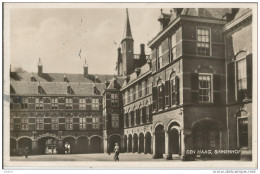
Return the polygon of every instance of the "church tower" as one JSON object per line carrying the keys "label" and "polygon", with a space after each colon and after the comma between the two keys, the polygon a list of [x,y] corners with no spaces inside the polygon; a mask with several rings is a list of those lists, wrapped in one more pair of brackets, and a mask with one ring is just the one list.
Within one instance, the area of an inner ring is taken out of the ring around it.
{"label": "church tower", "polygon": [[134,50],[133,46],[134,42],[132,35],[130,23],[128,11],[128,9],[126,9],[126,18],[125,29],[123,34],[123,38],[121,42],[121,59],[120,63],[118,60],[119,67],[117,68],[122,67],[119,69],[123,72],[119,72],[118,76],[119,75],[123,75],[124,76],[129,75],[134,72],[134,64],[133,66],[134,60]]}

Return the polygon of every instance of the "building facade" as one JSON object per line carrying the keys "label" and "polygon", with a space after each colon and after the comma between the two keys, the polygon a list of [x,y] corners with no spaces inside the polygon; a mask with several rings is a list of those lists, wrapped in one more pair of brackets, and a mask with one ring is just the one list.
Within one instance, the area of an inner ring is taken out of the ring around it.
{"label": "building facade", "polygon": [[[195,157],[218,158],[219,155],[206,153],[190,155],[188,150],[241,150],[241,156],[250,160],[252,155],[252,9],[212,9],[179,8],[171,10],[169,14],[162,11],[158,19],[161,31],[147,44],[151,50],[151,55],[145,55],[145,45],[140,43],[140,54],[134,54],[134,39],[131,28],[128,10],[126,10],[126,21],[124,34],[118,52],[116,65],[117,75],[88,75],[88,67],[84,64],[84,73],[80,75],[47,74],[42,72],[42,64],[38,64],[38,73],[34,74],[11,72],[11,150],[29,145],[34,153],[43,153],[49,138],[57,149],[57,153],[64,153],[64,143],[69,142],[72,146],[72,153],[112,152],[116,142],[120,145],[120,152],[151,154],[153,158],[158,158],[191,160]],[[221,155],[221,159],[226,157]]]}

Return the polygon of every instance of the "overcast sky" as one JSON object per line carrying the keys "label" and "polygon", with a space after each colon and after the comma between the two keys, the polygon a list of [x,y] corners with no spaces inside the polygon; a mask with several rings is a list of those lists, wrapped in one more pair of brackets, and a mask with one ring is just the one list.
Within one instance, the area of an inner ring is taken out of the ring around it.
{"label": "overcast sky", "polygon": [[[114,41],[118,44],[121,42],[125,25],[126,13],[126,9],[122,8],[112,9],[105,8],[99,9],[88,8],[80,9],[55,9],[51,8],[47,9],[26,9],[12,9],[10,18],[11,22],[11,28],[10,32],[11,36],[11,62],[12,68],[20,66],[27,71],[32,72],[37,72],[37,63],[40,56],[43,64],[43,72],[70,73],[82,73],[85,57],[89,67],[89,73],[106,74],[115,74],[115,67],[117,56],[117,46]],[[128,9],[133,38],[134,38],[134,53],[140,53],[140,43],[147,44],[159,31],[160,26],[157,20],[160,13],[160,9],[135,9]],[[146,45],[146,53],[150,55],[150,50]],[[81,49],[81,60],[79,55],[78,55]],[[169,9],[164,10],[169,12]]]}

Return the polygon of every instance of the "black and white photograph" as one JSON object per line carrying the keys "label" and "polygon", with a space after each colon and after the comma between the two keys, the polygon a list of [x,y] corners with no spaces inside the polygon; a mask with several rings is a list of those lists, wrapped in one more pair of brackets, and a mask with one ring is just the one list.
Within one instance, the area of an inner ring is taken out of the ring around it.
{"label": "black and white photograph", "polygon": [[219,167],[256,168],[258,159],[257,150],[257,3],[100,3],[12,3],[4,2],[3,7],[3,74],[3,167],[85,167],[96,166],[100,167],[155,168],[183,168],[198,167],[202,168]]}

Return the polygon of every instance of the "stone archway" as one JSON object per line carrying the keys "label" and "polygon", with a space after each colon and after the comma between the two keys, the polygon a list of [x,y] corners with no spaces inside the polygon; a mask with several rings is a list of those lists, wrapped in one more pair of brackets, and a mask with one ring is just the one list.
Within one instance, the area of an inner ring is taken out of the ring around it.
{"label": "stone archway", "polygon": [[12,138],[11,138],[10,139],[10,154],[11,156],[16,155],[16,142],[17,144],[16,139]]}
{"label": "stone archway", "polygon": [[68,136],[70,137],[65,137],[63,140],[63,147],[65,147],[65,145],[67,142],[70,146],[70,153],[72,154],[76,153],[76,139],[73,137],[72,137]]}
{"label": "stone archway", "polygon": [[168,152],[171,157],[172,154],[176,154],[181,155],[180,142],[180,127],[179,123],[175,122],[172,122],[168,127]]}
{"label": "stone archway", "polygon": [[38,150],[39,154],[56,154],[57,152],[57,145],[58,143],[56,138],[52,137],[51,137],[47,136],[49,137],[42,137],[38,139]]}
{"label": "stone archway", "polygon": [[151,150],[152,137],[150,132],[146,132],[145,137],[145,146],[144,153],[146,154],[148,154],[146,153],[151,154],[152,151]]}
{"label": "stone archway", "polygon": [[121,148],[122,148],[121,143],[121,137],[118,135],[111,135],[109,138],[110,149],[109,149],[111,153],[113,151],[116,143],[117,143],[120,148],[119,147],[121,153],[122,149]]}
{"label": "stone archway", "polygon": [[152,157],[157,158],[163,158],[163,154],[165,153],[165,135],[164,126],[161,124],[160,124],[155,127],[155,143],[154,156]]}
{"label": "stone archway", "polygon": [[139,135],[139,142],[138,153],[144,153],[144,134],[141,132]]}
{"label": "stone archway", "polygon": [[29,150],[29,154],[32,153],[32,140],[31,139],[27,137],[22,137],[24,138],[20,138],[18,141],[18,145],[19,153],[20,151],[23,155],[25,152],[25,150],[27,146]]}
{"label": "stone archway", "polygon": [[89,141],[88,137],[82,136],[78,138],[77,141],[77,153],[82,154],[88,153],[89,151]]}
{"label": "stone archway", "polygon": [[128,147],[127,145],[128,149],[128,152],[132,152],[132,135],[130,133],[128,136]]}
{"label": "stone archway", "polygon": [[93,153],[102,153],[102,142],[101,137],[97,136],[94,136],[90,138],[90,151],[88,152]]}
{"label": "stone archway", "polygon": [[138,152],[138,137],[136,133],[133,135],[133,145],[132,143],[133,147],[132,151],[133,153]]}
{"label": "stone archway", "polygon": [[124,135],[124,152],[127,152],[127,135]]}

